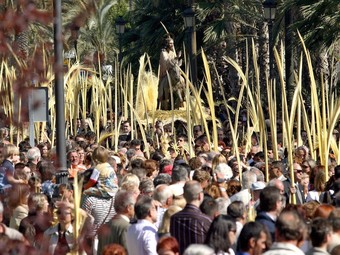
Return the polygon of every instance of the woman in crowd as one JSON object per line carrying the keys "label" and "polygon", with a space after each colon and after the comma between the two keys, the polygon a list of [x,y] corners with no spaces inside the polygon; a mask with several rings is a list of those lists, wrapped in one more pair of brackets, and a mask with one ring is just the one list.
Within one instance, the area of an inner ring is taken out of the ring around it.
{"label": "woman in crowd", "polygon": [[176,239],[176,238],[169,236],[165,237],[164,237],[159,240],[157,246],[157,251],[158,255],[179,255],[179,245]]}
{"label": "woman in crowd", "polygon": [[232,245],[236,242],[236,224],[235,220],[231,217],[226,215],[220,215],[214,219],[207,234],[206,241],[205,243],[209,246],[214,249],[216,255],[234,255],[234,251],[231,249]]}
{"label": "woman in crowd", "polygon": [[30,194],[30,189],[28,185],[26,184],[14,184],[11,189],[11,193],[10,191],[9,196],[8,204],[11,210],[12,210],[9,227],[13,228],[17,230],[18,230],[20,223],[22,219],[28,216],[28,198]]}

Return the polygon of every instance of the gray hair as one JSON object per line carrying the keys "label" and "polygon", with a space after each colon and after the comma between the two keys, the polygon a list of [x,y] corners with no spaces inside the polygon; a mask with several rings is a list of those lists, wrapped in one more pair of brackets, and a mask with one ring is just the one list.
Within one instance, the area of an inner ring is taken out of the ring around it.
{"label": "gray hair", "polygon": [[257,181],[257,177],[255,173],[251,171],[247,170],[249,171],[245,171],[242,175],[242,188],[245,189],[250,189],[252,183],[253,183]]}
{"label": "gray hair", "polygon": [[264,182],[264,175],[262,171],[256,167],[252,167],[251,166],[250,171],[256,174],[257,181],[261,181]]}
{"label": "gray hair", "polygon": [[130,205],[134,205],[136,203],[136,199],[133,192],[127,191],[125,190],[121,190],[116,193],[114,204],[114,208],[117,214],[118,213],[123,213],[126,209],[126,207]]}
{"label": "gray hair", "polygon": [[168,185],[164,184],[161,184],[157,186],[154,193],[154,199],[160,202],[160,203],[165,204],[168,198],[174,195],[171,189]]}
{"label": "gray hair", "polygon": [[188,248],[184,251],[183,255],[213,255],[215,254],[213,249],[206,245],[202,244],[192,244],[187,247]]}
{"label": "gray hair", "polygon": [[187,181],[184,186],[184,193],[183,195],[188,204],[196,200],[198,200],[199,196],[199,195],[202,191],[202,188],[199,182],[195,181]]}
{"label": "gray hair", "polygon": [[26,154],[28,160],[31,161],[35,160],[41,157],[41,155],[40,151],[38,147],[34,147],[30,149],[29,149]]}
{"label": "gray hair", "polygon": [[227,209],[231,202],[229,198],[219,197],[220,198],[216,198],[215,201],[217,202],[218,206],[218,211],[221,213],[219,214],[227,215]]}

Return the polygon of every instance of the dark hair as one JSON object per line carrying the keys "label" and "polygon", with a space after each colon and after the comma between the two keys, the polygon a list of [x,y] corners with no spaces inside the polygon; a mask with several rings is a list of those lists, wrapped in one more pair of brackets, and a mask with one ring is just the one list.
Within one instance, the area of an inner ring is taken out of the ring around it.
{"label": "dark hair", "polygon": [[156,187],[161,184],[165,184],[169,185],[171,182],[171,176],[169,174],[163,173],[158,174],[154,179],[153,182],[155,187]]}
{"label": "dark hair", "polygon": [[145,219],[148,215],[152,206],[152,202],[154,200],[149,196],[142,195],[137,201],[135,205],[135,214],[137,219]]}
{"label": "dark hair", "polygon": [[185,166],[180,165],[176,165],[173,167],[172,174],[172,182],[185,181],[186,181],[188,176],[188,172]]}
{"label": "dark hair", "polygon": [[334,169],[334,175],[336,179],[339,179],[340,177],[340,165],[337,165]]}
{"label": "dark hair", "polygon": [[236,220],[239,219],[243,219],[244,215],[244,214],[246,211],[246,209],[244,203],[241,201],[234,201],[228,206],[227,210],[227,214],[229,215]]}
{"label": "dark hair", "polygon": [[265,229],[264,225],[258,222],[247,222],[243,227],[238,239],[237,247],[237,251],[240,251],[245,252],[249,250],[249,241],[251,238],[255,238],[253,239],[257,240],[260,238],[261,232],[265,233],[269,239],[270,235],[268,235]]}
{"label": "dark hair", "polygon": [[305,231],[306,231],[306,225],[301,217],[297,212],[293,211],[283,211],[279,216],[277,220],[275,225],[279,235],[281,237],[285,240],[288,241],[294,240],[299,241],[303,240]]}
{"label": "dark hair", "polygon": [[200,204],[200,209],[203,213],[207,215],[212,219],[214,218],[216,213],[217,213],[219,208],[218,207],[218,203],[213,198],[209,196],[205,196],[203,201],[201,205]]}
{"label": "dark hair", "polygon": [[325,242],[328,234],[331,233],[332,229],[332,225],[331,224],[327,219],[321,218],[317,218],[315,219],[314,219],[311,225],[311,228],[310,237],[313,247],[321,247]]}
{"label": "dark hair", "polygon": [[220,251],[227,252],[228,252],[229,248],[231,248],[232,244],[229,239],[228,236],[230,231],[236,231],[236,224],[235,220],[231,217],[227,215],[220,215],[214,219],[208,231],[205,243],[209,246],[214,249],[215,253],[222,252]]}
{"label": "dark hair", "polygon": [[273,186],[267,186],[261,191],[260,196],[260,207],[261,211],[263,211],[267,212],[275,210],[277,205],[276,204],[282,197],[279,189]]}

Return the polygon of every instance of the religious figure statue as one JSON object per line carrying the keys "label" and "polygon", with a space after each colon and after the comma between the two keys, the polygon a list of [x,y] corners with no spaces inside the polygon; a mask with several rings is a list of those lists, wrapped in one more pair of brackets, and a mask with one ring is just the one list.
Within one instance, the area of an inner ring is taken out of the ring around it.
{"label": "religious figure statue", "polygon": [[177,56],[174,45],[174,40],[168,35],[166,36],[164,48],[161,50],[159,63],[160,67],[159,80],[158,97],[157,110],[161,104],[161,109],[169,110],[169,103],[170,95],[169,80],[171,83],[172,88],[173,86],[173,91],[175,91],[181,104],[183,103],[184,80],[180,73],[180,66],[181,64],[179,60],[181,54],[180,52]]}

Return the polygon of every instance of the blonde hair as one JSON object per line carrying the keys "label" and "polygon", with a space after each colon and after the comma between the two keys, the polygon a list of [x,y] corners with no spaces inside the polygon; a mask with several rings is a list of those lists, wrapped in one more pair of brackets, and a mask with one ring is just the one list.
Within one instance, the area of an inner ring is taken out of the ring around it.
{"label": "blonde hair", "polygon": [[219,165],[221,163],[227,163],[226,157],[225,156],[221,154],[218,154],[213,158],[212,163],[212,170],[214,171],[217,165]]}
{"label": "blonde hair", "polygon": [[12,144],[6,144],[4,148],[2,153],[4,158],[7,159],[12,156],[16,154],[19,155],[19,148],[16,146]]}
{"label": "blonde hair", "polygon": [[95,148],[92,154],[92,159],[95,164],[97,164],[104,163],[108,161],[109,153],[109,152],[106,148],[102,146],[99,146]]}
{"label": "blonde hair", "polygon": [[124,175],[121,181],[121,186],[122,186],[126,183],[131,183],[137,186],[138,188],[140,184],[140,181],[137,175],[131,173],[127,173],[129,174]]}
{"label": "blonde hair", "polygon": [[170,220],[171,216],[178,212],[182,210],[182,208],[178,206],[174,205],[172,205],[165,211],[162,222],[158,230],[158,233],[169,233],[170,231]]}

